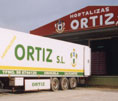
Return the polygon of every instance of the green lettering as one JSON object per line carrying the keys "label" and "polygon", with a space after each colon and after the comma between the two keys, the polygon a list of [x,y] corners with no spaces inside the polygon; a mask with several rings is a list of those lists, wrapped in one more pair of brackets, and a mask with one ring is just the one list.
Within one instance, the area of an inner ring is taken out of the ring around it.
{"label": "green lettering", "polygon": [[40,59],[40,52],[41,48],[37,47],[34,48],[37,50],[37,61],[41,60]]}
{"label": "green lettering", "polygon": [[61,57],[61,63],[64,64],[66,63],[63,61],[63,57]]}
{"label": "green lettering", "polygon": [[42,84],[39,82],[38,85],[39,86]]}
{"label": "green lettering", "polygon": [[43,61],[45,61],[45,48],[43,48]]}
{"label": "green lettering", "polygon": [[61,57],[57,56],[57,63],[60,63],[60,59],[59,58]]}
{"label": "green lettering", "polygon": [[35,83],[32,83],[32,86],[35,86]]}
{"label": "green lettering", "polygon": [[33,56],[34,52],[34,48],[32,46],[28,46],[27,49],[27,60],[31,59],[30,58],[34,61],[34,57]]}
{"label": "green lettering", "polygon": [[52,62],[52,58],[51,60],[50,57],[52,53],[52,49],[47,49],[47,53],[48,51],[49,53],[46,60],[48,62]]}
{"label": "green lettering", "polygon": [[[16,46],[15,49],[15,57],[19,60],[23,60],[25,56],[25,49],[23,45],[20,44]],[[18,54],[18,49],[21,49],[22,51],[22,55],[20,57]]]}

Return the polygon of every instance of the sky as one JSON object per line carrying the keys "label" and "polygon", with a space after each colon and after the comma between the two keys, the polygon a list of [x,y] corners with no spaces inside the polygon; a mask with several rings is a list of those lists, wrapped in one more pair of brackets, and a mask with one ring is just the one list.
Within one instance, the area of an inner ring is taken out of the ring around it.
{"label": "sky", "polygon": [[71,13],[87,6],[95,5],[102,6],[107,5],[114,6],[118,6],[118,0],[0,0],[0,27],[4,28],[11,29],[23,32],[29,33],[29,31],[37,28],[55,20]]}

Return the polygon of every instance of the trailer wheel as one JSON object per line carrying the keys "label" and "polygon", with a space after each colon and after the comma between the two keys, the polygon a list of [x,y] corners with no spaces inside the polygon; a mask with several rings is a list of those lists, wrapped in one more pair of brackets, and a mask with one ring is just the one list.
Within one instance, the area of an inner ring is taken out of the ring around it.
{"label": "trailer wheel", "polygon": [[52,91],[56,91],[59,90],[59,82],[58,78],[52,78],[51,83],[51,89]]}
{"label": "trailer wheel", "polygon": [[69,87],[69,82],[67,78],[61,78],[60,80],[60,84],[61,90],[67,90]]}
{"label": "trailer wheel", "polygon": [[72,89],[73,89],[77,87],[77,79],[75,78],[69,78],[69,88]]}

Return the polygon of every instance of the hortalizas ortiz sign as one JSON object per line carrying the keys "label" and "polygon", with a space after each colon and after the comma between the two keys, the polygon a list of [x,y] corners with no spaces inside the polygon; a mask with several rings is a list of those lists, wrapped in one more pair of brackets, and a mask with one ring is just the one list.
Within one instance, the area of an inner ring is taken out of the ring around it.
{"label": "hortalizas ortiz sign", "polygon": [[85,30],[95,29],[109,27],[114,26],[118,26],[118,6],[89,6],[87,7],[86,7],[82,9],[68,15],[64,17],[52,22],[37,29],[31,31],[32,34],[46,35],[50,35],[60,33],[73,32]]}

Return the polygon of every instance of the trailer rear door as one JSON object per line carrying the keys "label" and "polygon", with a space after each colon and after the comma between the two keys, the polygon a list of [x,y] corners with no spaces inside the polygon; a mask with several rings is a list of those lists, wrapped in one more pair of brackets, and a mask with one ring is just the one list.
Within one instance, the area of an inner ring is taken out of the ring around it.
{"label": "trailer rear door", "polygon": [[91,49],[87,47],[85,47],[84,50],[84,75],[86,76],[90,76],[91,74]]}

